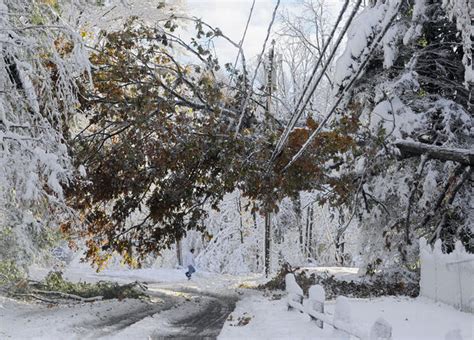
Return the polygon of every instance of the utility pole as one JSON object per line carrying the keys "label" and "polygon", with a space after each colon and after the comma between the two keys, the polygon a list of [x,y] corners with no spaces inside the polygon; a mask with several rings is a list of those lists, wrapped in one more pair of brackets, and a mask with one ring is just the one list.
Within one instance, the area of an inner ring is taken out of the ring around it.
{"label": "utility pole", "polygon": [[182,266],[183,265],[182,256],[181,245],[181,241],[178,239],[176,243],[176,249],[177,253],[178,265]]}
{"label": "utility pole", "polygon": [[265,256],[264,260],[265,264],[265,276],[268,277],[270,273],[270,259],[271,241],[270,243],[271,235],[271,216],[266,207],[265,216]]}
{"label": "utility pole", "polygon": [[309,240],[310,236],[309,229],[309,221],[311,213],[311,208],[310,210],[309,204],[308,207],[306,209],[306,223],[305,236],[304,253],[304,257],[306,258],[308,257],[309,249]]}
{"label": "utility pole", "polygon": [[[260,267],[260,253],[259,240],[257,236],[256,241],[257,250],[256,253],[256,270],[258,271]],[[256,210],[256,208],[255,203],[253,203],[253,208],[251,213],[252,215],[254,225],[254,229],[256,233],[258,229],[257,221]]]}
{"label": "utility pole", "polygon": [[266,89],[266,98],[267,96],[265,111],[265,120],[267,123],[271,120],[272,110],[272,93],[275,86],[275,81],[274,77],[275,69],[275,64],[274,57],[275,59],[275,54],[274,50],[275,40],[273,40],[270,50],[268,54],[267,80]]}
{"label": "utility pole", "polygon": [[239,225],[240,241],[242,245],[244,243],[243,226],[242,208],[240,191],[239,190],[239,195],[240,196],[236,197],[236,202],[237,208],[239,212],[239,221],[240,223]]}
{"label": "utility pole", "polygon": [[[267,128],[271,127],[270,126],[271,112],[272,92],[274,85],[274,81],[273,77],[274,73],[274,48],[275,42],[273,39],[271,48],[268,55],[267,81],[266,90],[267,97],[265,111],[265,115],[264,120]],[[264,254],[265,254],[264,258],[265,276],[268,277],[270,273],[271,247],[271,217],[270,208],[268,202],[265,205],[265,231]]]}
{"label": "utility pole", "polygon": [[310,206],[309,227],[309,231],[308,250],[309,254],[312,259],[313,257],[313,252],[314,254],[313,247],[313,237],[314,217],[314,206],[312,203]]}

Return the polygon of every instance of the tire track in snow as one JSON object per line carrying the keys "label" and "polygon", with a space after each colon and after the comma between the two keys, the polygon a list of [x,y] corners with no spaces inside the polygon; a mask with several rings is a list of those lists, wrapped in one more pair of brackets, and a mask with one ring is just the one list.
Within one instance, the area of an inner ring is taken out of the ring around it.
{"label": "tire track in snow", "polygon": [[[228,315],[234,310],[237,299],[235,295],[220,295],[190,290],[180,290],[180,292],[189,293],[194,295],[196,301],[189,301],[180,305],[176,310],[176,315],[185,315],[185,317],[180,317],[170,320],[170,325],[175,327],[177,331],[170,334],[159,334],[159,331],[154,333],[150,338],[155,340],[160,339],[216,339],[219,334]],[[190,304],[196,304],[199,306],[192,306],[190,314]]]}

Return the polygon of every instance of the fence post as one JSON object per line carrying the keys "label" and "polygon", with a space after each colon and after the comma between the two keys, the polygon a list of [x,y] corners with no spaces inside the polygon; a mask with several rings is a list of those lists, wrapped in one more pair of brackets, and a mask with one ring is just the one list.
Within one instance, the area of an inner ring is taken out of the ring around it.
{"label": "fence post", "polygon": [[295,277],[292,273],[290,273],[285,275],[285,287],[288,294],[288,298],[287,303],[288,310],[290,310],[297,304],[301,306],[302,307],[296,309],[299,309],[301,313],[302,311],[303,313],[303,292],[301,288],[297,283]]}
{"label": "fence post", "polygon": [[370,333],[370,340],[391,340],[392,338],[392,327],[387,321],[380,317],[374,323],[371,328]]}
{"label": "fence post", "polygon": [[[324,314],[325,293],[324,288],[320,285],[315,285],[309,288],[309,297],[308,308],[312,309],[317,312]],[[323,321],[314,317],[310,315],[311,319],[316,321],[316,326],[322,329],[323,327]]]}
{"label": "fence post", "polygon": [[336,298],[335,310],[334,315],[334,334],[338,339],[343,340],[350,340],[350,334],[342,330],[338,330],[338,324],[344,324],[351,325],[351,313],[350,306],[349,302],[347,298],[343,296],[340,296]]}

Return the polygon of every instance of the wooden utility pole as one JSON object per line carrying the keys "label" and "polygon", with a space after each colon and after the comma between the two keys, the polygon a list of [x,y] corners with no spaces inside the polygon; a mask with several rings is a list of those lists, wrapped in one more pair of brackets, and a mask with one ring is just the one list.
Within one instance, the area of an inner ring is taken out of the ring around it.
{"label": "wooden utility pole", "polygon": [[182,257],[181,244],[180,240],[177,240],[176,244],[176,248],[177,254],[178,263],[181,267],[183,264]]}
{"label": "wooden utility pole", "polygon": [[239,221],[240,223],[239,225],[240,241],[242,245],[244,243],[243,228],[243,222],[242,211],[241,196],[239,191],[239,195],[240,196],[236,197],[236,202],[237,208],[239,212]]}
{"label": "wooden utility pole", "polygon": [[[258,271],[260,267],[260,253],[259,240],[257,236],[256,241],[257,250],[256,253],[256,270]],[[257,221],[257,217],[255,208],[255,204],[254,202],[253,207],[252,212],[251,212],[253,220],[255,232],[257,233],[258,228]]]}
{"label": "wooden utility pole", "polygon": [[310,205],[309,214],[310,214],[309,219],[309,230],[308,249],[309,255],[312,259],[313,255],[313,237],[314,217],[314,208],[313,204]]}
{"label": "wooden utility pole", "polygon": [[[268,125],[271,118],[271,112],[272,92],[274,85],[274,81],[273,77],[274,73],[274,48],[275,42],[273,39],[271,48],[268,55],[267,81],[266,90],[267,97],[265,111],[265,121]],[[267,278],[270,273],[271,247],[271,215],[270,210],[268,202],[265,206],[265,230],[264,255],[265,253],[264,260],[265,274]]]}
{"label": "wooden utility pole", "polygon": [[272,112],[272,107],[271,109],[272,101],[272,93],[275,86],[275,79],[274,75],[275,71],[275,64],[274,60],[275,56],[274,49],[275,42],[273,39],[271,48],[268,55],[267,79],[266,90],[266,98],[267,96],[265,111],[265,121],[270,123]]}
{"label": "wooden utility pole", "polygon": [[271,237],[271,217],[270,212],[266,211],[265,214],[265,259],[264,257],[265,263],[265,276],[268,277],[270,273],[270,257],[271,245],[270,241]]}
{"label": "wooden utility pole", "polygon": [[306,257],[308,256],[309,244],[309,237],[310,213],[310,207],[308,206],[306,210],[306,221],[305,236],[304,255]]}

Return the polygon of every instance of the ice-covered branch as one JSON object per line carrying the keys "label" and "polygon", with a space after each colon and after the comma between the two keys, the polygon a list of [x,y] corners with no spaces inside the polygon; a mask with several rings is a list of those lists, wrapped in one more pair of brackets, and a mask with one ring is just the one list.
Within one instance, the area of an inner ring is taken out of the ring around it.
{"label": "ice-covered branch", "polygon": [[425,155],[433,159],[437,159],[443,161],[453,161],[470,166],[474,165],[474,150],[468,149],[451,148],[427,144],[402,140],[397,140],[392,144],[397,147],[400,152],[401,159],[417,156]]}

